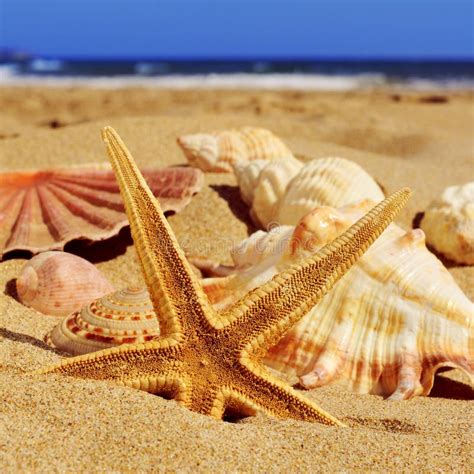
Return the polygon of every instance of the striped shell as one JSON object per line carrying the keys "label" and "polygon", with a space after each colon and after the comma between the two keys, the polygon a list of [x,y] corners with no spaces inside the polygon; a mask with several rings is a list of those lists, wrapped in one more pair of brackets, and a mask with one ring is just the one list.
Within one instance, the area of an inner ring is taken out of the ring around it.
{"label": "striped shell", "polygon": [[345,159],[332,157],[313,160],[303,165],[297,159],[288,159],[264,165],[259,163],[258,167],[250,165],[238,168],[236,173],[242,197],[251,207],[251,215],[255,222],[262,227],[267,227],[272,223],[295,225],[304,214],[316,206],[325,205],[339,207],[363,199],[382,200],[384,196],[380,188],[371,176],[357,164]]}
{"label": "striped shell", "polygon": [[[109,167],[98,165],[40,171],[20,171],[0,174],[0,257],[10,251],[24,250],[36,253],[46,250],[63,249],[65,244],[74,239],[103,240],[117,234],[128,223],[114,174]],[[145,170],[144,175],[165,211],[179,211],[188,204],[193,194],[199,191],[203,182],[203,175],[199,170],[179,167],[159,170]]]}
{"label": "striped shell", "polygon": [[180,136],[177,142],[185,154],[190,164],[207,172],[232,172],[234,165],[247,163],[258,159],[269,160],[285,157],[292,156],[291,152],[283,142],[269,130],[252,127],[245,127],[238,129],[234,129]]}
{"label": "striped shell", "polygon": [[22,303],[44,314],[59,316],[65,316],[71,312],[79,309],[85,304],[112,291],[114,287],[93,264],[82,258],[71,254],[57,251],[48,251],[34,257],[25,264],[16,282],[16,286],[19,299]]}
{"label": "striped shell", "polygon": [[438,252],[455,262],[463,264],[474,265],[474,181],[460,186],[452,186],[445,189],[440,198],[432,202],[428,207],[421,222],[421,227],[425,232],[428,244]]}
{"label": "striped shell", "polygon": [[[437,258],[426,249],[423,231],[418,229],[406,232],[392,223],[367,252],[324,298],[269,351],[264,361],[269,366],[291,376],[298,376],[305,387],[312,388],[338,380],[355,392],[380,394],[395,399],[406,399],[418,395],[426,395],[430,392],[436,370],[443,366],[459,367],[472,376],[474,372],[474,306],[456,284],[452,277]],[[268,232],[258,231],[234,250],[233,257],[236,264],[232,275],[225,277],[204,279],[204,287],[214,305],[219,308],[227,307],[251,290],[259,286],[303,257],[318,250],[338,236],[370,208],[373,202],[367,200],[342,208],[318,207],[301,219],[297,226],[280,226]]]}
{"label": "striped shell", "polygon": [[49,336],[48,341],[57,348],[72,355],[79,355],[115,346],[120,344],[146,342],[160,335],[159,324],[146,288],[127,288],[104,296],[84,306],[81,310],[72,313],[53,329]]}

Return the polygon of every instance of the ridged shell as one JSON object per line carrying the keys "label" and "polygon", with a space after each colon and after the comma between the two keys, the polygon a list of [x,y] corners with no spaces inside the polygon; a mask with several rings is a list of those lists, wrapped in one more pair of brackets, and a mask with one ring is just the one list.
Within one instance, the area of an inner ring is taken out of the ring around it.
{"label": "ridged shell", "polygon": [[428,207],[421,222],[421,227],[426,235],[427,243],[440,253],[457,263],[474,265],[474,181],[460,186],[453,186],[446,188],[439,199],[433,201]]}
{"label": "ridged shell", "polygon": [[[25,250],[35,253],[46,250],[63,249],[65,244],[74,239],[102,240],[117,234],[128,222],[123,210],[123,205],[114,174],[110,168],[98,165],[92,166],[40,171],[20,171],[0,174],[0,257],[8,252],[16,250]],[[159,198],[162,208],[166,211],[179,211],[188,204],[192,196],[202,188],[203,178],[201,171],[189,168],[178,167],[158,170],[145,170],[144,175],[154,194]]]}
{"label": "ridged shell", "polygon": [[303,163],[295,158],[290,156],[280,159],[276,159],[271,162],[260,160],[251,163],[246,166],[241,165],[234,169],[236,175],[242,198],[247,204],[251,206],[250,213],[253,220],[261,226],[266,227],[276,221],[279,203],[284,197],[288,184],[292,179],[303,167]]}
{"label": "ridged shell", "polygon": [[258,225],[266,227],[273,223],[295,225],[304,214],[316,206],[325,205],[339,207],[364,199],[379,201],[384,198],[383,192],[372,177],[357,164],[342,158],[331,157],[320,159],[315,159],[303,165],[296,159],[286,159],[264,165],[241,167],[236,170],[237,177],[241,191],[242,198],[251,206],[251,216]]}
{"label": "ridged shell", "polygon": [[127,288],[104,296],[83,307],[80,311],[75,311],[67,317],[53,329],[49,336],[48,341],[57,348],[72,355],[79,355],[127,343],[133,343],[146,342],[160,335],[159,324],[146,288]]}
{"label": "ridged shell", "polygon": [[[367,252],[318,304],[273,347],[264,360],[267,365],[291,376],[299,376],[302,385],[312,388],[338,380],[357,392],[381,394],[394,399],[403,399],[430,393],[436,369],[445,365],[463,369],[472,376],[474,372],[474,306],[460,289],[439,260],[426,249],[423,232],[419,229],[406,232],[392,223]],[[341,208],[318,207],[301,219],[297,227],[289,226],[277,227],[269,233],[259,231],[234,250],[234,274],[226,277],[204,279],[204,286],[212,302],[219,308],[227,307],[251,290],[259,286],[303,257],[318,250],[338,236],[369,209],[374,202],[366,201]]]}
{"label": "ridged shell", "polygon": [[268,161],[264,160],[255,160],[250,163],[237,164],[234,166],[234,170],[238,183],[242,200],[250,207],[254,198],[255,191],[261,171],[268,165]]}
{"label": "ridged shell", "polygon": [[291,152],[283,142],[270,131],[262,128],[248,127],[233,129],[204,133],[185,135],[178,138],[177,142],[185,154],[190,164],[208,172],[232,172],[234,165],[247,163],[258,159],[271,160],[278,158],[292,156]]}
{"label": "ridged shell", "polygon": [[48,251],[34,257],[25,264],[16,282],[18,297],[22,303],[42,313],[51,315],[64,316],[80,308],[85,304],[114,290],[111,284],[93,264],[82,258],[71,254],[57,251]]}
{"label": "ridged shell", "polygon": [[340,207],[364,199],[370,199],[376,201],[384,200],[384,195],[380,188],[371,176],[356,163],[342,158],[331,158],[312,160],[304,166],[288,185],[284,194],[278,205],[277,221],[281,224],[295,225],[308,210],[318,206],[325,206]]}

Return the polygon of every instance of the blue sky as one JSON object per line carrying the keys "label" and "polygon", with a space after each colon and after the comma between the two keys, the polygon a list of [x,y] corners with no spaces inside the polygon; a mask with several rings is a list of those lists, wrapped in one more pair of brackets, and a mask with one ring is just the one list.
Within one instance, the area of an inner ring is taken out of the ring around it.
{"label": "blue sky", "polygon": [[282,58],[340,57],[394,58],[474,58],[473,8],[474,0],[128,0],[0,0],[0,47],[10,47],[48,56],[72,57],[231,58],[259,57]]}

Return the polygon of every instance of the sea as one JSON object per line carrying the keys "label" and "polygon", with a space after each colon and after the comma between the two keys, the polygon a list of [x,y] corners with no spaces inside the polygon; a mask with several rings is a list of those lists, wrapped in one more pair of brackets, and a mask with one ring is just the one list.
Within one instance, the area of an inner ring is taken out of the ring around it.
{"label": "sea", "polygon": [[0,85],[40,85],[56,87],[80,86],[102,88],[118,88],[130,86],[139,86],[181,89],[189,88],[270,89],[290,89],[339,91],[359,89],[381,88],[387,86],[417,90],[474,89],[474,60],[356,60],[326,59],[294,60],[250,59],[240,60],[169,60],[131,59],[113,60],[65,59],[38,57],[10,57],[0,54]]}

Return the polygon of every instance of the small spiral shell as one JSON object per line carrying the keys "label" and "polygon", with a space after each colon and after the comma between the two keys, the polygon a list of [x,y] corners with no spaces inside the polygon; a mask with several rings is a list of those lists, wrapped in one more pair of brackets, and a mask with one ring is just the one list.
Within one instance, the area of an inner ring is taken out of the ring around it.
{"label": "small spiral shell", "polygon": [[129,287],[109,294],[93,301],[78,311],[73,312],[54,328],[47,339],[56,348],[73,355],[79,355],[123,344],[145,342],[153,339],[160,335],[159,323],[146,289]]}

